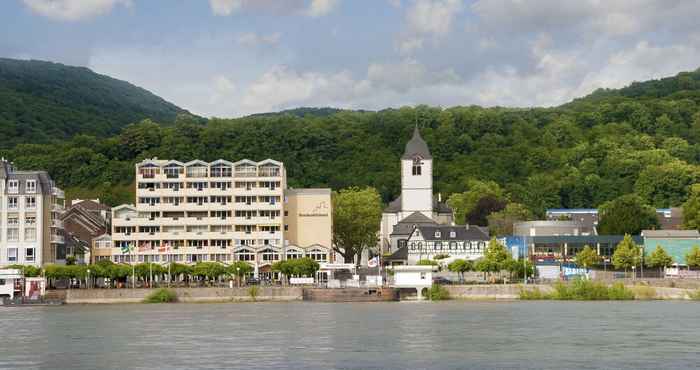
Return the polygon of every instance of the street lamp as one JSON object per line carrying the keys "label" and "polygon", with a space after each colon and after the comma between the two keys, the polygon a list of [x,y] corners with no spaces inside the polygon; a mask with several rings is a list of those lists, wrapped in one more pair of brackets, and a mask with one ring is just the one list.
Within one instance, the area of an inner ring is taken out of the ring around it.
{"label": "street lamp", "polygon": [[237,278],[238,286],[240,289],[240,267],[237,266],[236,268],[237,274]]}
{"label": "street lamp", "polygon": [[87,272],[87,288],[90,289],[90,270],[88,267]]}

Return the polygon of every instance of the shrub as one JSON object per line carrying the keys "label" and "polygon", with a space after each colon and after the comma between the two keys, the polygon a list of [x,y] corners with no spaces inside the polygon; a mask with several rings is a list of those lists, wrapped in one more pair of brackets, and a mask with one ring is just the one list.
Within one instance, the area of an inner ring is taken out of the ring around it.
{"label": "shrub", "polygon": [[656,291],[654,287],[644,285],[633,286],[632,290],[636,299],[643,300],[650,300],[657,299]]}
{"label": "shrub", "polygon": [[177,301],[177,295],[175,291],[169,289],[161,288],[152,293],[148,295],[144,301],[146,303],[171,303]]}
{"label": "shrub", "polygon": [[530,289],[531,290],[521,288],[519,295],[520,300],[543,300],[552,299],[552,295],[544,293],[538,288]]}
{"label": "shrub", "polygon": [[444,300],[446,300],[450,299],[449,292],[447,289],[442,286],[438,284],[433,284],[431,288],[427,290],[428,296],[432,301]]}
{"label": "shrub", "polygon": [[632,300],[635,298],[635,294],[631,290],[626,288],[623,283],[619,282],[614,284],[608,289],[609,295],[609,300]]}
{"label": "shrub", "polygon": [[688,297],[692,300],[700,300],[700,289],[698,289],[694,291],[688,293]]}
{"label": "shrub", "polygon": [[256,301],[257,297],[259,293],[259,289],[258,286],[254,285],[248,289],[248,293],[252,300],[252,301]]}
{"label": "shrub", "polygon": [[551,299],[562,300],[629,300],[635,298],[635,294],[632,290],[628,289],[621,283],[616,283],[609,287],[602,283],[590,281],[590,280],[577,279],[567,284],[559,282],[554,285],[554,292]]}

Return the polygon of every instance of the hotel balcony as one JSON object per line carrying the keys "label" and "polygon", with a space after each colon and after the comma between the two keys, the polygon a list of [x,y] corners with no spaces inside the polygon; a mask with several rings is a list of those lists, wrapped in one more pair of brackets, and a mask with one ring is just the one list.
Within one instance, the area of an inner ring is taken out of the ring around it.
{"label": "hotel balcony", "polygon": [[52,243],[63,244],[65,243],[64,236],[55,234],[51,234],[50,237],[50,242]]}
{"label": "hotel balcony", "polygon": [[65,209],[64,205],[57,203],[53,203],[51,209],[53,211],[57,212],[61,212],[65,211]]}
{"label": "hotel balcony", "polygon": [[64,224],[62,220],[57,219],[53,219],[52,221],[51,219],[51,227],[56,228],[62,229],[64,228]]}

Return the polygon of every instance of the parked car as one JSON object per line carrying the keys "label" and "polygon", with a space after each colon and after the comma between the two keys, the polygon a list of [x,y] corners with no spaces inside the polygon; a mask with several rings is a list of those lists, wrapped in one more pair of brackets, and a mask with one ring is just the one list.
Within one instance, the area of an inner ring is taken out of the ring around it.
{"label": "parked car", "polygon": [[452,281],[449,279],[445,277],[439,276],[435,276],[437,277],[433,277],[433,284],[443,285],[447,285],[452,284]]}
{"label": "parked car", "polygon": [[258,285],[260,284],[260,280],[256,278],[252,277],[246,279],[246,285]]}

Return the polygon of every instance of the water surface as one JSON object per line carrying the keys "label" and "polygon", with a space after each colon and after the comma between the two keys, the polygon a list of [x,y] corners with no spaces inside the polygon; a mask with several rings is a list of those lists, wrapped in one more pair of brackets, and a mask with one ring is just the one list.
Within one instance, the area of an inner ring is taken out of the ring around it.
{"label": "water surface", "polygon": [[6,369],[314,369],[676,369],[697,368],[700,363],[700,304],[693,302],[507,302],[387,303],[356,304],[286,303],[132,305],[98,305],[22,308],[0,308],[0,369]]}

